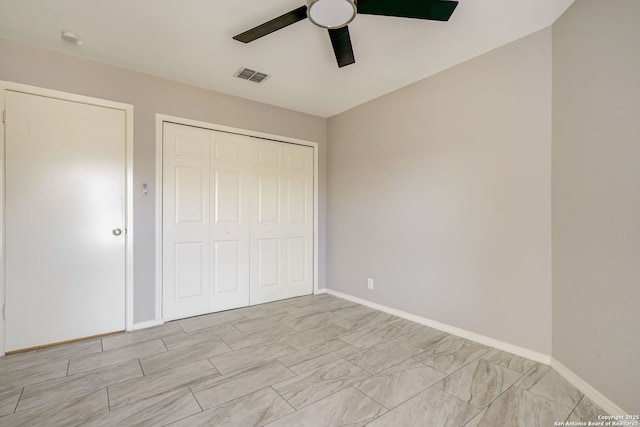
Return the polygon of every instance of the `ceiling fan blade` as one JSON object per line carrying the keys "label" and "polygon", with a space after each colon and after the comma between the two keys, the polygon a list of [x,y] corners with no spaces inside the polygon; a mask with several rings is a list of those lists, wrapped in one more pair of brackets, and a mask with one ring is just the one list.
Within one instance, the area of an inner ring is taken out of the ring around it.
{"label": "ceiling fan blade", "polygon": [[307,18],[306,9],[307,11],[307,6],[302,6],[298,8],[260,25],[235,36],[232,38],[244,43],[248,43],[302,20]]}
{"label": "ceiling fan blade", "polygon": [[348,28],[349,27],[345,26],[337,29],[328,29],[329,34],[335,55],[339,67],[343,67],[355,63],[355,59]]}
{"label": "ceiling fan blade", "polygon": [[386,0],[358,0],[357,5],[357,14],[368,14],[411,18],[442,21],[448,21],[458,4],[458,1],[440,0],[396,0],[392,1]]}

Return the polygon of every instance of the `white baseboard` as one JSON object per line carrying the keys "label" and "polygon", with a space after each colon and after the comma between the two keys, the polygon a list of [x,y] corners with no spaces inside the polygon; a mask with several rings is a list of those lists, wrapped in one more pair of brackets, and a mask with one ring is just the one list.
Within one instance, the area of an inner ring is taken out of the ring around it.
{"label": "white baseboard", "polygon": [[627,415],[626,412],[576,374],[556,359],[552,358],[551,363],[551,367],[569,382],[577,388],[587,397],[604,410],[608,412],[609,415]]}
{"label": "white baseboard", "polygon": [[322,288],[320,289],[316,289],[314,293],[314,295],[317,295],[327,293],[327,288]]}
{"label": "white baseboard", "polygon": [[160,319],[155,319],[157,320],[152,320],[136,323],[133,326],[133,330],[140,330],[162,325],[165,323],[164,320]]}
{"label": "white baseboard", "polygon": [[485,345],[489,346],[547,365],[551,364],[551,356],[498,340],[456,327],[439,322],[406,312],[336,291],[329,289],[324,289],[325,292],[340,298],[375,309],[436,329]]}

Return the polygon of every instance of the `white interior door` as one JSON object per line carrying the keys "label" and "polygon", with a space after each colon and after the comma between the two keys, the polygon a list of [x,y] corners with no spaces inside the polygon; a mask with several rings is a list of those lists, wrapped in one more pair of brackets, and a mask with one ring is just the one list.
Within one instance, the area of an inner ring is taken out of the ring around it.
{"label": "white interior door", "polygon": [[125,111],[10,91],[6,95],[5,221],[6,267],[6,352],[121,330],[125,327]]}
{"label": "white interior door", "polygon": [[210,312],[210,287],[209,283],[210,271],[210,219],[210,160],[210,134],[208,130],[169,123],[164,123],[163,131],[163,316],[165,321],[202,314]]}

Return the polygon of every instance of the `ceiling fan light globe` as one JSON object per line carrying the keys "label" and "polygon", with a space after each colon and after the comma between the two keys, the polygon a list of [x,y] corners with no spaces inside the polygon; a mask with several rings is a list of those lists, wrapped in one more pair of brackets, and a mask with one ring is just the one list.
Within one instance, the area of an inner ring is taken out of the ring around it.
{"label": "ceiling fan light globe", "polygon": [[341,28],[347,25],[355,18],[357,11],[355,0],[308,0],[307,15],[310,21],[314,24],[322,28],[331,29]]}

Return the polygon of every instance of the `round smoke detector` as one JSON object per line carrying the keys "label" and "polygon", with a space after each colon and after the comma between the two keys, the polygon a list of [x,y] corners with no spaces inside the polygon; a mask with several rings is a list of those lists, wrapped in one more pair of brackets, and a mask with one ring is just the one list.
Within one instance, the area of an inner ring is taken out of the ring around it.
{"label": "round smoke detector", "polygon": [[78,37],[75,33],[71,31],[66,30],[61,33],[61,38],[66,41],[73,44],[80,46],[84,43],[82,39],[78,38]]}

